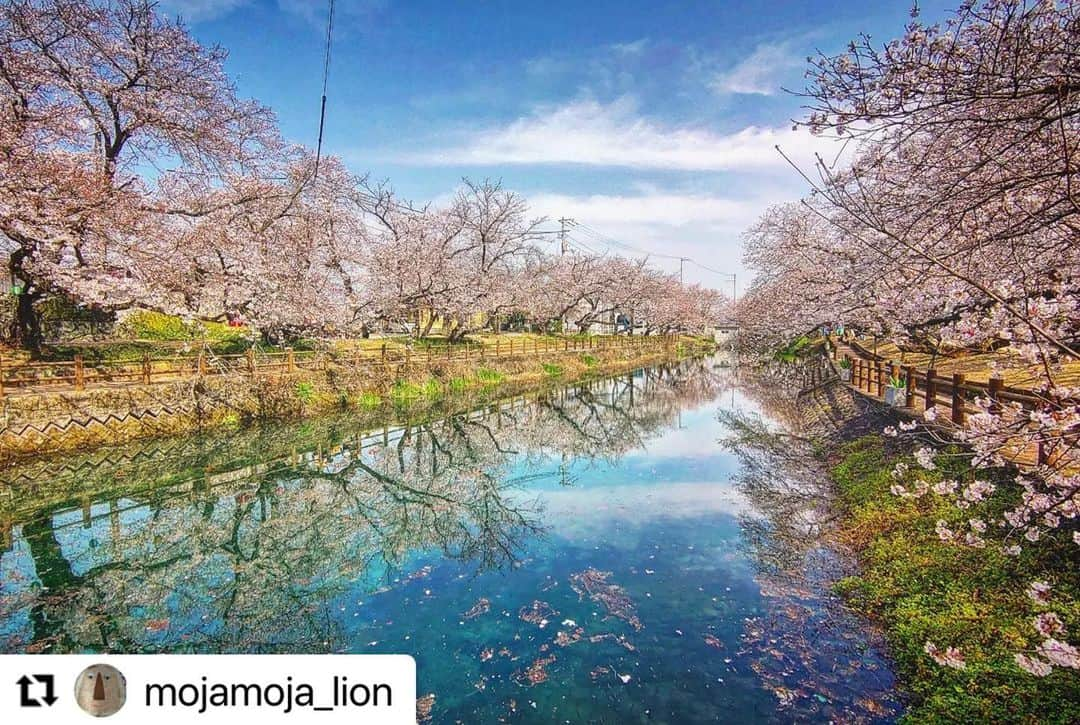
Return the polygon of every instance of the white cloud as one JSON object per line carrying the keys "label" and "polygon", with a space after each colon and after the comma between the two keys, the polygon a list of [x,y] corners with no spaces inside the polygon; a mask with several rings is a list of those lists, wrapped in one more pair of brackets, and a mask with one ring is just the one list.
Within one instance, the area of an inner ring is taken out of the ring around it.
{"label": "white cloud", "polygon": [[186,22],[195,23],[212,20],[226,15],[238,7],[247,4],[248,0],[162,0],[161,5],[163,11],[170,15],[180,15]]}
{"label": "white cloud", "polygon": [[638,115],[637,105],[632,97],[624,96],[609,104],[591,100],[579,100],[557,107],[542,107],[505,125],[483,129],[456,145],[424,152],[406,154],[395,159],[407,163],[429,165],[563,164],[696,171],[753,171],[787,169],[787,164],[774,148],[778,144],[794,159],[812,162],[814,150],[827,150],[833,143],[787,127],[748,126],[734,133],[718,133],[701,126],[665,124]]}
{"label": "white cloud", "polygon": [[680,227],[690,225],[740,226],[753,220],[761,209],[762,202],[757,199],[745,200],[700,194],[685,194],[659,192],[648,194],[614,195],[601,194],[578,196],[548,193],[532,194],[527,196],[531,209],[539,215],[569,216],[591,225],[603,228],[646,225],[665,227]]}
{"label": "white cloud", "polygon": [[726,94],[744,94],[773,95],[781,91],[781,84],[794,70],[803,67],[803,58],[795,55],[790,42],[761,44],[747,57],[728,70],[717,75],[711,86],[718,92]]}
{"label": "white cloud", "polygon": [[[754,195],[744,198],[697,192],[687,193],[644,188],[637,193],[617,194],[572,195],[553,193],[529,193],[525,195],[533,215],[556,219],[565,216],[574,219],[580,226],[570,228],[571,246],[597,252],[637,257],[647,253],[654,265],[673,273],[680,271],[679,256],[687,257],[717,271],[713,272],[692,262],[684,265],[685,280],[699,282],[727,293],[731,283],[724,275],[737,273],[742,290],[748,281],[748,275],[741,262],[741,235],[770,204],[798,199],[802,191],[795,185],[787,187],[755,188]],[[624,245],[611,244],[611,239]]]}

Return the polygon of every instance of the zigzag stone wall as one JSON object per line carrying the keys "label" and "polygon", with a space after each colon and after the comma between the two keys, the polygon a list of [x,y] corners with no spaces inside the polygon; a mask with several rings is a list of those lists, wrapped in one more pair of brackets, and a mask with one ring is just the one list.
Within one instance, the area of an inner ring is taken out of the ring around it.
{"label": "zigzag stone wall", "polygon": [[[396,380],[421,381],[433,376],[445,382],[456,376],[474,374],[477,363],[506,374],[506,382],[545,378],[542,360],[557,361],[568,375],[630,367],[671,357],[672,351],[619,349],[593,352],[593,368],[583,364],[581,352],[558,352],[538,358],[512,358],[467,362],[435,361],[428,365],[395,365],[382,368],[355,368],[347,364],[331,364],[318,371],[302,370],[290,374],[210,376],[149,385],[102,387],[80,391],[5,395],[0,401],[0,461],[24,455],[88,448],[143,438],[193,431],[231,420],[239,422],[297,416],[352,404],[362,391],[386,393]],[[306,391],[300,396],[297,384],[304,383]]]}
{"label": "zigzag stone wall", "polygon": [[95,446],[198,428],[207,415],[188,385],[164,384],[160,385],[82,391],[77,393],[53,393],[19,396],[7,396],[4,401],[2,423],[0,430],[0,457],[8,458],[20,455]]}

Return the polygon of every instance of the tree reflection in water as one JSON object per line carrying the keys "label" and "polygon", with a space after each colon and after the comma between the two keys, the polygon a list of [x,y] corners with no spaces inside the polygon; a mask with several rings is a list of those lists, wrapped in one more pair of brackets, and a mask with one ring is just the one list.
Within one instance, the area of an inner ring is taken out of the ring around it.
{"label": "tree reflection in water", "polygon": [[[710,362],[690,362],[500,401],[465,412],[375,430],[356,430],[345,417],[218,435],[156,441],[75,456],[29,462],[6,470],[0,478],[4,529],[3,588],[0,592],[0,651],[338,651],[347,647],[340,623],[327,613],[327,603],[347,591],[376,592],[427,572],[405,573],[416,552],[434,552],[483,570],[512,565],[525,545],[544,533],[541,505],[522,491],[533,478],[553,475],[533,465],[545,460],[617,459],[672,423],[682,407],[714,398],[722,382]],[[564,467],[560,467],[561,483],[573,484]]]}
{"label": "tree reflection in water", "polygon": [[799,392],[777,380],[773,370],[760,375],[743,374],[740,388],[769,418],[742,409],[719,412],[727,436],[720,443],[738,457],[740,465],[734,481],[750,501],[752,513],[740,515],[740,528],[762,595],[768,603],[762,616],[746,619],[741,653],[752,658],[751,666],[791,719],[822,719],[862,722],[895,717],[901,710],[887,662],[877,653],[883,650],[880,637],[865,623],[846,611],[831,585],[853,570],[854,562],[829,536],[833,516],[827,470],[815,452],[813,438],[805,434]]}

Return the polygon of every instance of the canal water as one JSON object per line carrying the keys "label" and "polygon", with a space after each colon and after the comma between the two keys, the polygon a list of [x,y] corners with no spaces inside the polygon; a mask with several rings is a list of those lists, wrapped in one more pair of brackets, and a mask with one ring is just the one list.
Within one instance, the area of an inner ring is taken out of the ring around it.
{"label": "canal water", "polygon": [[901,714],[889,665],[872,630],[845,610],[828,588],[850,565],[819,539],[828,517],[827,494],[814,470],[747,440],[756,420],[782,433],[734,368],[712,358],[522,396],[404,426],[360,431],[344,416],[209,436],[165,440],[19,464],[0,473],[0,510],[4,527],[0,580],[0,652],[338,652],[415,654],[424,713],[434,722],[889,722]]}

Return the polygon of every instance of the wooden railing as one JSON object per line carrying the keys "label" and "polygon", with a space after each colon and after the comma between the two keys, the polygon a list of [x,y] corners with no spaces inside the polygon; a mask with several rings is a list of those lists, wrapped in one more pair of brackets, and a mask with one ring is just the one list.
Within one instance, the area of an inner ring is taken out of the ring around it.
{"label": "wooden railing", "polygon": [[[1057,409],[1075,402],[1066,400],[1051,400],[1033,390],[1006,386],[1000,377],[990,377],[988,382],[969,381],[963,373],[940,375],[933,369],[921,370],[909,365],[901,365],[870,352],[856,342],[846,341],[841,343],[849,352],[834,345],[829,345],[829,355],[835,361],[845,360],[851,371],[849,384],[861,392],[876,398],[884,398],[890,379],[900,383],[904,391],[903,407],[919,413],[936,406],[952,425],[962,426],[969,415],[983,412],[983,408],[974,404],[975,398],[981,398],[988,402],[990,412],[1000,411],[1005,403],[1016,403],[1028,410],[1039,408]],[[1072,440],[1050,441],[1039,440],[1033,445],[1034,451],[1020,451],[1017,459],[1030,459],[1039,466],[1052,459],[1060,446],[1077,445]]]}
{"label": "wooden railing", "polygon": [[9,394],[24,393],[78,391],[93,387],[129,386],[178,381],[204,376],[235,374],[255,376],[263,374],[323,370],[330,364],[359,368],[381,366],[431,365],[441,361],[477,361],[514,357],[673,346],[677,336],[637,336],[562,338],[500,339],[490,345],[448,345],[417,347],[382,344],[379,348],[357,348],[351,351],[295,351],[290,348],[278,351],[258,351],[253,348],[241,354],[217,355],[203,350],[197,354],[151,358],[148,354],[143,357],[102,361],[89,361],[79,354],[70,361],[9,363],[0,358],[0,399]]}

